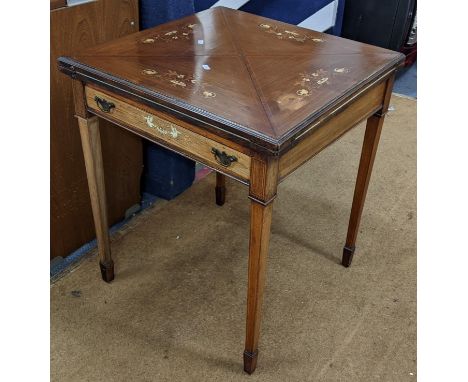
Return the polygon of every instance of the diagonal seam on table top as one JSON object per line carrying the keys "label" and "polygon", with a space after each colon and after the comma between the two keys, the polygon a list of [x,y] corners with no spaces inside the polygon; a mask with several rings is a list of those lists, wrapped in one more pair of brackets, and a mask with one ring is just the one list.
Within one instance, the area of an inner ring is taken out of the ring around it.
{"label": "diagonal seam on table top", "polygon": [[[206,12],[215,12],[220,16],[217,22],[225,27],[224,45],[230,47],[230,52],[223,50],[221,54],[209,50],[200,54],[193,52],[186,54],[175,52],[156,51],[149,54],[136,54],[130,49],[131,54],[127,55],[123,52],[115,54],[97,54],[104,59],[108,57],[114,60],[127,57],[166,60],[173,58],[182,60],[197,57],[203,57],[224,58],[228,60],[235,58],[242,75],[242,79],[248,86],[248,94],[257,109],[258,116],[262,116],[259,126],[263,126],[261,131],[244,122],[238,122],[228,116],[223,118],[224,113],[219,111],[209,111],[205,108],[193,105],[183,98],[169,94],[151,86],[146,86],[138,82],[128,80],[107,70],[99,69],[94,65],[79,63],[79,57],[94,57],[94,54],[79,54],[72,59],[78,67],[82,65],[92,69],[95,73],[101,71],[103,79],[109,76],[115,84],[125,83],[129,88],[120,90],[129,92],[145,93],[165,102],[174,100],[175,106],[187,111],[193,111],[206,122],[205,117],[211,118],[227,127],[236,129],[240,132],[249,134],[262,139],[267,143],[276,146],[280,145],[291,138],[296,132],[310,123],[312,119],[335,103],[341,98],[349,93],[330,99],[326,106],[316,109],[307,118],[298,118],[293,122],[288,124],[288,131],[282,131],[282,125],[277,123],[275,111],[267,99],[268,89],[263,81],[261,66],[256,68],[256,61],[263,57],[273,60],[288,57],[297,59],[316,55],[325,57],[326,61],[336,56],[354,56],[362,54],[354,49],[327,53],[294,51],[288,54],[281,51],[266,52],[262,53],[249,49],[241,35],[237,29],[243,26],[233,23],[231,9],[223,7],[219,7]],[[367,81],[383,69],[383,67],[367,76],[362,78],[360,85],[364,86]],[[392,56],[393,52],[380,51],[377,56]],[[82,72],[81,74],[90,78],[94,78],[91,71],[91,77]],[[250,13],[248,17],[256,17]],[[331,40],[336,37],[331,36]],[[283,24],[275,20],[271,20]]]}
{"label": "diagonal seam on table top", "polygon": [[261,104],[267,120],[268,120],[270,130],[271,130],[276,138],[277,133],[271,121],[271,112],[268,106],[264,101],[261,91],[260,87],[254,77],[254,74],[251,69],[242,50],[238,44],[237,40],[233,36],[231,27],[227,21],[226,16],[224,12],[225,7],[220,7],[221,13],[223,17],[224,22],[228,31],[230,38],[240,57],[246,69],[249,74],[254,89],[260,103]]}
{"label": "diagonal seam on table top", "polygon": [[[265,54],[246,54],[243,50],[237,39],[233,34],[233,30],[227,19],[228,17],[225,12],[231,12],[231,8],[219,7],[219,10],[223,17],[223,22],[225,23],[230,39],[237,51],[248,72],[269,123],[275,138],[277,139],[283,134],[277,131],[273,122],[273,114],[263,93],[262,88],[256,79],[256,75],[249,62],[249,57],[299,57],[310,56],[310,52],[304,53],[295,52],[292,54],[279,54],[275,53]],[[352,56],[362,54],[360,51],[351,51],[349,52],[320,53],[320,56],[326,56],[330,57],[339,56]],[[298,126],[302,126],[307,119],[306,119],[298,123],[291,129],[286,140],[289,138],[291,132],[297,130]],[[361,84],[365,83],[375,72],[361,81]],[[393,52],[379,52],[379,54],[388,55],[393,55]],[[343,97],[337,97],[330,101],[331,103]],[[321,110],[317,110],[311,115],[316,115]],[[285,24],[281,22],[277,21],[279,24]]]}
{"label": "diagonal seam on table top", "polygon": [[[349,89],[348,89],[342,93],[330,98],[326,105],[316,109],[307,117],[300,120],[296,121],[295,125],[290,128],[289,132],[285,136],[285,133],[276,131],[279,126],[274,119],[274,112],[269,112],[272,117],[270,121],[276,133],[275,137],[279,139],[278,143],[282,143],[284,141],[289,139],[294,133],[297,130],[312,122],[310,119],[314,117],[330,107],[331,105],[336,104],[340,100],[351,94]],[[281,60],[289,56],[273,54],[267,55],[257,55],[247,54],[243,57],[247,64],[248,65],[252,65],[251,71],[253,79],[258,71],[255,67],[254,63],[250,64],[250,58],[262,58],[277,59]],[[361,79],[355,84],[360,88],[365,86],[370,80],[378,75],[378,73],[385,72],[391,65],[388,64],[368,73],[369,74]],[[331,54],[326,55],[335,57],[344,58],[357,54],[349,52],[343,53],[338,52]],[[392,52],[379,52],[377,56],[393,56],[396,54]],[[263,95],[263,90],[265,83],[257,87],[260,95]],[[266,109],[270,110],[270,105],[266,101],[264,104]],[[298,59],[306,55],[294,55],[288,57],[295,57]],[[274,83],[275,79],[269,82]],[[355,91],[358,92],[359,88]]]}
{"label": "diagonal seam on table top", "polygon": [[[74,57],[63,56],[61,62],[69,66],[74,66],[73,70],[82,69],[86,69],[90,73],[80,73],[80,75],[94,80],[102,84],[102,78],[111,80],[120,85],[126,85],[128,89],[118,86],[117,89],[126,93],[135,95],[134,91],[143,91],[164,101],[168,100],[172,102],[176,101],[183,106],[183,110],[194,111],[201,116],[209,116],[214,120],[222,123],[229,127],[233,127],[241,132],[246,133],[254,137],[259,138],[272,145],[276,146],[277,141],[275,137],[259,131],[253,130],[249,127],[224,117],[218,113],[214,113],[193,105],[178,97],[164,93],[140,84],[135,83],[111,73],[88,64],[77,61]],[[244,135],[233,133],[231,130],[230,134],[236,135],[242,138]],[[139,99],[144,99],[146,98],[138,94]],[[63,70],[69,70],[67,66],[63,66]]]}

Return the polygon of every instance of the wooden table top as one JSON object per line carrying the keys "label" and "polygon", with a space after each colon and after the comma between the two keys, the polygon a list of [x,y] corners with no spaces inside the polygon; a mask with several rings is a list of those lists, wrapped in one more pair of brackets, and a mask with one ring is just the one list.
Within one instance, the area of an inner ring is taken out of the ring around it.
{"label": "wooden table top", "polygon": [[370,83],[402,63],[404,56],[400,53],[321,33],[224,7],[216,7],[166,24],[105,43],[78,53],[72,57],[59,57],[59,68],[74,77],[124,95],[159,109],[171,112],[193,123],[233,139],[247,141],[272,152],[284,151],[309,126],[344,100],[354,95]]}

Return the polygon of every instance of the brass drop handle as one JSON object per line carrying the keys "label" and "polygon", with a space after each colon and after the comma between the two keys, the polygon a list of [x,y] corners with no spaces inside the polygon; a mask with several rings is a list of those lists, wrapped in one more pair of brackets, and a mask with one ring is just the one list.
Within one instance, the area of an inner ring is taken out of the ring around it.
{"label": "brass drop handle", "polygon": [[229,155],[224,151],[222,151],[222,152],[215,148],[212,148],[211,152],[214,154],[216,161],[220,164],[225,167],[229,167],[232,163],[238,161],[237,157],[230,155]]}
{"label": "brass drop handle", "polygon": [[97,96],[95,96],[94,101],[95,99],[96,103],[100,110],[106,113],[110,113],[112,108],[115,108],[115,104]]}

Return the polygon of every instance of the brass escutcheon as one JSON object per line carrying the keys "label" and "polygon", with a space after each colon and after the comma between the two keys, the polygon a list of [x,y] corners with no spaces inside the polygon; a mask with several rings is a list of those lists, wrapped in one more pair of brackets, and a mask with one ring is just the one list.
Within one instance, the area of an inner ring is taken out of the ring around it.
{"label": "brass escutcheon", "polygon": [[230,155],[229,155],[224,151],[222,151],[222,152],[217,149],[213,147],[211,151],[214,155],[217,162],[223,166],[225,167],[229,167],[232,163],[238,161],[237,157]]}

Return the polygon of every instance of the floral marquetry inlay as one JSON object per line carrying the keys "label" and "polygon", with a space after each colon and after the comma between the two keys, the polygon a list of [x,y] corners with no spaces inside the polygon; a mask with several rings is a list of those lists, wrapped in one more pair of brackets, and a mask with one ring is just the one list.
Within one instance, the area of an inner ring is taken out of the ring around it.
{"label": "floral marquetry inlay", "polygon": [[155,123],[154,118],[153,116],[149,115],[144,118],[145,119],[147,126],[151,128],[156,130],[159,134],[164,135],[168,135],[175,139],[179,137],[178,136],[182,134],[178,129],[177,131],[177,127],[171,123],[163,120],[159,118],[157,118],[157,124]]}
{"label": "floral marquetry inlay", "polygon": [[293,30],[282,29],[276,25],[267,24],[261,23],[263,24],[259,24],[259,27],[263,32],[274,35],[277,39],[286,39],[300,42],[302,43],[306,41],[310,41],[318,43],[324,42],[325,41],[321,38],[314,37],[313,35],[301,33]]}
{"label": "floral marquetry inlay", "polygon": [[188,75],[183,73],[180,73],[174,70],[167,70],[163,72],[159,72],[155,69],[151,68],[147,68],[142,70],[142,74],[160,79],[165,82],[166,82],[174,87],[182,88],[191,90],[194,94],[199,94],[206,98],[212,98],[216,97],[216,93],[210,90],[210,85],[192,75]]}
{"label": "floral marquetry inlay", "polygon": [[144,69],[143,72],[144,74],[149,75],[156,75],[157,73],[157,71],[152,69]]}
{"label": "floral marquetry inlay", "polygon": [[318,69],[314,71],[301,73],[299,74],[300,78],[295,84],[298,88],[296,91],[297,95],[302,97],[311,95],[314,89],[319,89],[323,86],[329,85],[334,79],[350,72],[350,69],[342,67],[344,68],[335,68],[331,70]]}
{"label": "floral marquetry inlay", "polygon": [[194,28],[198,25],[196,24],[187,24],[175,29],[162,32],[156,35],[143,38],[141,42],[145,44],[151,44],[157,41],[171,42],[179,40],[187,40],[191,39],[194,32]]}

